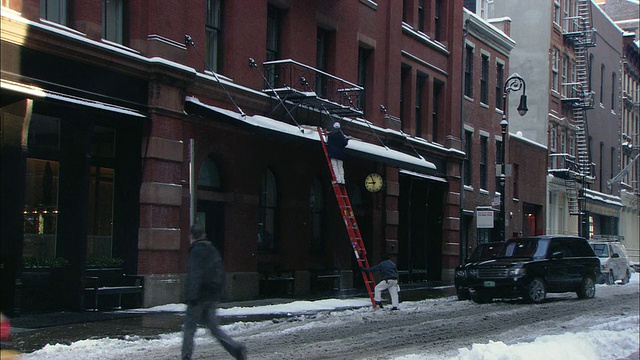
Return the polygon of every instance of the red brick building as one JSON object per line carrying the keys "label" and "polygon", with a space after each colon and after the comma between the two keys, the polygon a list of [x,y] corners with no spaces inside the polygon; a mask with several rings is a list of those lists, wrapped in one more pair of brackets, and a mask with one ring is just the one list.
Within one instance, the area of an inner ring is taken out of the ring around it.
{"label": "red brick building", "polygon": [[[86,269],[101,264],[123,267],[124,272],[144,275],[144,306],[179,302],[190,239],[187,230],[192,219],[205,223],[207,233],[222,252],[227,273],[226,297],[233,300],[275,295],[308,295],[322,287],[315,276],[320,272],[340,275],[336,286],[343,290],[364,287],[331,187],[328,168],[316,130],[338,121],[350,139],[345,162],[347,187],[371,262],[377,262],[385,251],[395,256],[404,281],[450,281],[459,261],[461,170],[464,154],[461,145],[462,1],[405,1],[401,2],[349,1],[137,1],[79,2],[25,0],[2,3],[2,309],[83,308]],[[60,274],[47,273],[44,287],[32,279],[33,264],[38,262],[59,270]],[[369,173],[381,173],[385,184],[381,192],[368,192],[362,184]],[[66,289],[45,304],[32,299],[51,295],[46,286]],[[279,289],[266,275],[295,279]]]}
{"label": "red brick building", "polygon": [[[464,58],[463,105],[464,149],[466,156],[463,169],[462,224],[461,232],[462,258],[470,254],[477,244],[492,241],[501,241],[500,201],[501,191],[499,183],[500,169],[496,165],[502,163],[502,146],[506,143],[505,155],[506,169],[504,206],[505,212],[504,238],[508,239],[514,236],[530,236],[544,233],[544,211],[546,160],[546,147],[514,134],[507,134],[507,140],[503,139],[501,122],[505,114],[508,120],[518,113],[509,114],[504,105],[507,82],[512,73],[509,69],[509,57],[516,44],[509,36],[511,23],[510,18],[484,19],[475,13],[481,4],[467,1],[465,11],[465,49]],[[507,106],[512,101],[517,101],[521,91],[507,97]],[[483,222],[479,214],[490,219]],[[493,214],[493,222],[487,215]]]}

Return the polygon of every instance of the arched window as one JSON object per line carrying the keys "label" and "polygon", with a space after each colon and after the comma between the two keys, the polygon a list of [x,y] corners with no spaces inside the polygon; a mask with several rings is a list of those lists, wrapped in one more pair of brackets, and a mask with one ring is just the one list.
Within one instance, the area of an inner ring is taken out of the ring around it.
{"label": "arched window", "polygon": [[266,252],[272,251],[276,249],[276,229],[277,199],[277,186],[275,178],[271,170],[267,169],[263,174],[261,186],[261,193],[259,207],[258,240],[258,250]]}
{"label": "arched window", "polygon": [[210,155],[203,160],[201,164],[200,169],[198,176],[198,189],[207,190],[217,190],[221,188],[221,180],[219,171],[218,167],[216,163]]}
{"label": "arched window", "polygon": [[323,206],[324,202],[322,188],[319,180],[315,178],[311,185],[309,201],[309,208],[310,240],[310,250],[314,252],[322,251],[323,246],[322,218]]}

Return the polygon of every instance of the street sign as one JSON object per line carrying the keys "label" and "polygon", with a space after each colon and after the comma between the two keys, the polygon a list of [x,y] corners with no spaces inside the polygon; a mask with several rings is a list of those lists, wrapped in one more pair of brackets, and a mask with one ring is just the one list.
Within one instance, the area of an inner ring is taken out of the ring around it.
{"label": "street sign", "polygon": [[478,210],[477,208],[476,213],[476,218],[477,228],[493,228],[494,226],[494,211],[492,210]]}

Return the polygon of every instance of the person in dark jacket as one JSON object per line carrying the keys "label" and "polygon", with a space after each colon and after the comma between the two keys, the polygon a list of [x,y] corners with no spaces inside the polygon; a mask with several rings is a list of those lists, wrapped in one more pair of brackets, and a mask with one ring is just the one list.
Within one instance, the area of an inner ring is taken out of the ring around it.
{"label": "person in dark jacket", "polygon": [[382,278],[382,279],[376,286],[374,292],[374,299],[377,305],[381,308],[383,307],[381,296],[382,291],[387,290],[390,294],[392,305],[392,310],[398,310],[399,301],[398,294],[399,291],[398,286],[398,271],[395,263],[389,259],[388,255],[384,255],[383,260],[378,264],[369,268],[369,269],[363,267],[361,270],[368,273],[375,272],[379,272]]}
{"label": "person in dark jacket", "polygon": [[199,322],[209,328],[212,334],[229,353],[236,359],[246,359],[246,349],[244,345],[235,341],[220,328],[216,315],[217,304],[220,300],[223,285],[224,269],[223,262],[218,251],[207,238],[203,226],[197,223],[191,226],[192,242],[188,259],[187,268],[186,297],[187,308],[183,330],[182,359],[191,359],[194,346],[194,336]]}
{"label": "person in dark jacket", "polygon": [[347,145],[348,139],[341,130],[339,122],[335,122],[328,135],[327,146],[327,150],[336,179],[336,183],[344,185],[345,183],[343,162],[344,158],[344,149]]}

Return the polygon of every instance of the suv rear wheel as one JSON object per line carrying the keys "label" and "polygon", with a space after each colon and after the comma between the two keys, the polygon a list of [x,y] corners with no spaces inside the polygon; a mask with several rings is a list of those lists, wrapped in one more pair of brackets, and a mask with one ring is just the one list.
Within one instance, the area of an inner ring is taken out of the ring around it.
{"label": "suv rear wheel", "polygon": [[611,285],[615,284],[615,278],[613,272],[614,271],[609,271],[607,275],[606,282],[607,285]]}
{"label": "suv rear wheel", "polygon": [[539,278],[534,278],[527,286],[525,290],[524,297],[525,302],[537,303],[541,303],[545,299],[546,295],[546,287],[544,282]]}
{"label": "suv rear wheel", "polygon": [[622,284],[628,284],[630,281],[631,275],[629,269],[627,269],[625,275],[625,276],[622,280]]}
{"label": "suv rear wheel", "polygon": [[582,299],[593,298],[595,295],[595,283],[592,277],[587,276],[583,278],[582,283],[577,293],[578,298]]}

